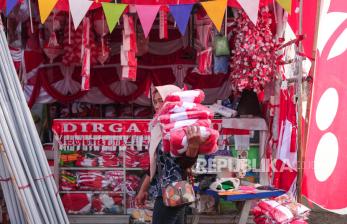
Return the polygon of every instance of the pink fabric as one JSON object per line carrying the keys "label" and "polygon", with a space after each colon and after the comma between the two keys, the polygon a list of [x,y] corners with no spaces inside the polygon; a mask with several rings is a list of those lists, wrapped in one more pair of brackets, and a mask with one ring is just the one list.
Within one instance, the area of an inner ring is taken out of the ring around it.
{"label": "pink fabric", "polygon": [[201,90],[186,90],[188,91],[176,92],[175,92],[167,96],[165,99],[166,102],[180,102],[178,101],[187,102],[196,103],[200,103],[205,99],[205,95],[203,91]]}
{"label": "pink fabric", "polygon": [[[186,128],[181,128],[172,131],[164,136],[163,139],[163,148],[164,152],[169,153],[171,153],[172,156],[177,157],[181,156],[186,152],[188,144],[187,141],[186,132]],[[200,127],[201,136],[205,140],[204,144],[200,145],[199,150],[199,154],[204,154],[204,155],[213,153],[218,149],[217,142],[219,135],[218,131],[217,131],[213,129],[204,127]]]}
{"label": "pink fabric", "polygon": [[180,121],[188,119],[211,119],[213,118],[213,114],[211,111],[207,110],[202,110],[200,111],[193,111],[183,112],[172,114],[166,114],[159,116],[159,122],[163,124],[167,124],[173,122]]}

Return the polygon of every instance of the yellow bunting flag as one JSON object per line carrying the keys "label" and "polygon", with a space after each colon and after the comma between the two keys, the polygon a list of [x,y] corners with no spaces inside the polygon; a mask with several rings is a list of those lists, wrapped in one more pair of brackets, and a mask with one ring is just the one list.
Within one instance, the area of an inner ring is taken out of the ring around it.
{"label": "yellow bunting flag", "polygon": [[287,12],[290,14],[291,14],[292,2],[292,0],[276,0],[279,5]]}
{"label": "yellow bunting flag", "polygon": [[227,0],[213,0],[215,1],[200,2],[201,4],[204,8],[207,14],[210,18],[216,27],[219,32],[220,32],[224,16],[226,7],[227,7]]}
{"label": "yellow bunting flag", "polygon": [[39,9],[41,21],[42,25],[45,22],[48,17],[58,1],[59,0],[38,0]]}

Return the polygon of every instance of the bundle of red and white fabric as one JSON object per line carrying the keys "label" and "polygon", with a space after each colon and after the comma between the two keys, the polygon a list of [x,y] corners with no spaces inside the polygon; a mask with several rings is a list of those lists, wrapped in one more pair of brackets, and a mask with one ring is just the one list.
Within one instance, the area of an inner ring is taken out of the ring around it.
{"label": "bundle of red and white fabric", "polygon": [[92,211],[95,213],[103,214],[104,213],[110,213],[114,214],[119,213],[122,211],[122,206],[121,208],[123,197],[122,199],[122,195],[118,194],[102,194],[98,195],[94,195],[94,196],[92,200]]}
{"label": "bundle of red and white fabric", "polygon": [[61,199],[64,206],[66,212],[70,214],[87,214],[91,212],[91,208],[92,204],[91,205],[92,196],[91,194],[77,193],[73,193],[71,194],[66,194],[62,195]]}
{"label": "bundle of red and white fabric", "polygon": [[261,200],[256,207],[253,208],[252,212],[254,216],[254,222],[257,224],[307,224],[306,220],[307,220],[309,215],[310,209],[303,205],[296,202],[287,195],[283,195],[272,200]]}
{"label": "bundle of red and white fabric", "polygon": [[144,169],[149,167],[150,165],[149,155],[148,151],[144,152],[140,152],[138,156],[139,162],[139,166],[140,168],[144,168]]}
{"label": "bundle of red and white fabric", "polygon": [[132,193],[138,190],[140,186],[141,181],[140,177],[139,177],[135,175],[127,175],[126,178],[126,188],[128,193]]}
{"label": "bundle of red and white fabric", "polygon": [[199,147],[199,154],[209,154],[213,153],[218,149],[217,144],[219,133],[210,127],[213,114],[208,108],[201,105],[200,103],[204,100],[205,96],[201,90],[187,90],[189,91],[175,92],[169,95],[165,98],[165,102],[162,108],[157,115],[157,120],[160,124],[162,128],[163,138],[163,148],[164,152],[169,153],[173,156],[178,157],[184,155],[187,149],[188,144],[186,134],[187,127],[192,125],[199,126],[202,139],[206,142]]}
{"label": "bundle of red and white fabric", "polygon": [[81,171],[77,173],[78,178],[77,183],[79,187],[80,190],[102,190],[106,188],[109,184],[109,182],[106,178],[105,180],[103,173],[99,171]]}
{"label": "bundle of red and white fabric", "polygon": [[78,158],[76,162],[75,161],[75,166],[82,167],[96,167],[98,164],[98,155],[91,153],[88,153],[84,154],[79,157]]}
{"label": "bundle of red and white fabric", "polygon": [[60,180],[59,185],[61,190],[64,191],[70,191],[77,190],[77,177],[75,173],[67,171],[61,171],[60,176]]}
{"label": "bundle of red and white fabric", "polygon": [[104,167],[119,167],[121,165],[122,161],[120,157],[115,154],[117,153],[113,152],[110,152],[104,151],[100,153],[100,157],[98,157],[98,160],[99,166]]}
{"label": "bundle of red and white fabric", "polygon": [[148,168],[149,164],[149,155],[148,151],[139,151],[134,147],[128,147],[126,153],[126,158],[125,163],[126,161],[126,167],[131,168]]}
{"label": "bundle of red and white fabric", "polygon": [[120,53],[121,57],[122,75],[122,79],[128,79],[132,81],[136,80],[137,63],[136,54],[137,50],[136,41],[136,35],[134,22],[133,17],[130,16],[124,13],[123,18],[124,23],[123,38],[123,43],[121,46],[121,51]]}
{"label": "bundle of red and white fabric", "polygon": [[106,171],[104,175],[105,178],[109,184],[108,186],[109,190],[117,192],[122,191],[122,190],[124,175],[123,171]]}
{"label": "bundle of red and white fabric", "polygon": [[126,166],[126,167],[133,168],[138,167],[140,163],[138,153],[133,147],[129,147],[131,148],[127,148],[126,155],[126,160],[125,158]]}

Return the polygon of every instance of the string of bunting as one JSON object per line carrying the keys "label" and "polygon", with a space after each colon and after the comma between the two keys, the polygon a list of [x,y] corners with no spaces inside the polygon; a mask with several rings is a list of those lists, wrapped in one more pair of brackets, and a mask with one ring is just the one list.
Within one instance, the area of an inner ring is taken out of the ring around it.
{"label": "string of bunting", "polygon": [[[254,24],[256,24],[261,0],[213,0],[209,1],[205,1],[196,3],[201,5],[205,10],[207,14],[210,18],[218,31],[220,31],[228,2],[233,2],[241,6],[247,15]],[[194,2],[189,4],[181,4],[167,5],[176,22],[178,28],[181,34],[185,35],[186,29],[192,9],[195,3]],[[127,8],[128,4],[114,3],[107,1],[97,1],[101,3],[110,32],[112,32],[118,22],[120,17]],[[147,37],[150,31],[161,5],[145,5],[135,4],[135,7],[140,19],[141,24],[143,28],[145,36]],[[87,13],[95,1],[89,0],[68,0],[69,6],[69,10],[71,14],[75,30],[76,30]],[[41,23],[44,23],[55,7],[60,0],[38,0]],[[292,0],[275,0],[286,12],[290,13],[292,6]],[[21,0],[6,0],[6,17],[11,12],[20,1]]]}

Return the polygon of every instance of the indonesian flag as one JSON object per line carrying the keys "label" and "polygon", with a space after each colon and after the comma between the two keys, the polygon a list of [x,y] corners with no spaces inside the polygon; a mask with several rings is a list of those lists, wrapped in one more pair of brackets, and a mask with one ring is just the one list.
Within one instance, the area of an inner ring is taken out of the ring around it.
{"label": "indonesian flag", "polygon": [[90,43],[90,38],[89,40],[90,34],[90,18],[86,17],[83,22],[83,27],[82,46],[81,51],[82,49],[82,69],[81,74],[82,78],[81,85],[81,89],[82,91],[86,91],[90,89],[90,68],[91,50],[89,45]]}
{"label": "indonesian flag", "polygon": [[159,13],[159,38],[162,39],[167,39],[168,37],[168,10],[167,6],[162,6]]}
{"label": "indonesian flag", "polygon": [[122,79],[127,80],[136,81],[137,67],[126,66],[122,66]]}

